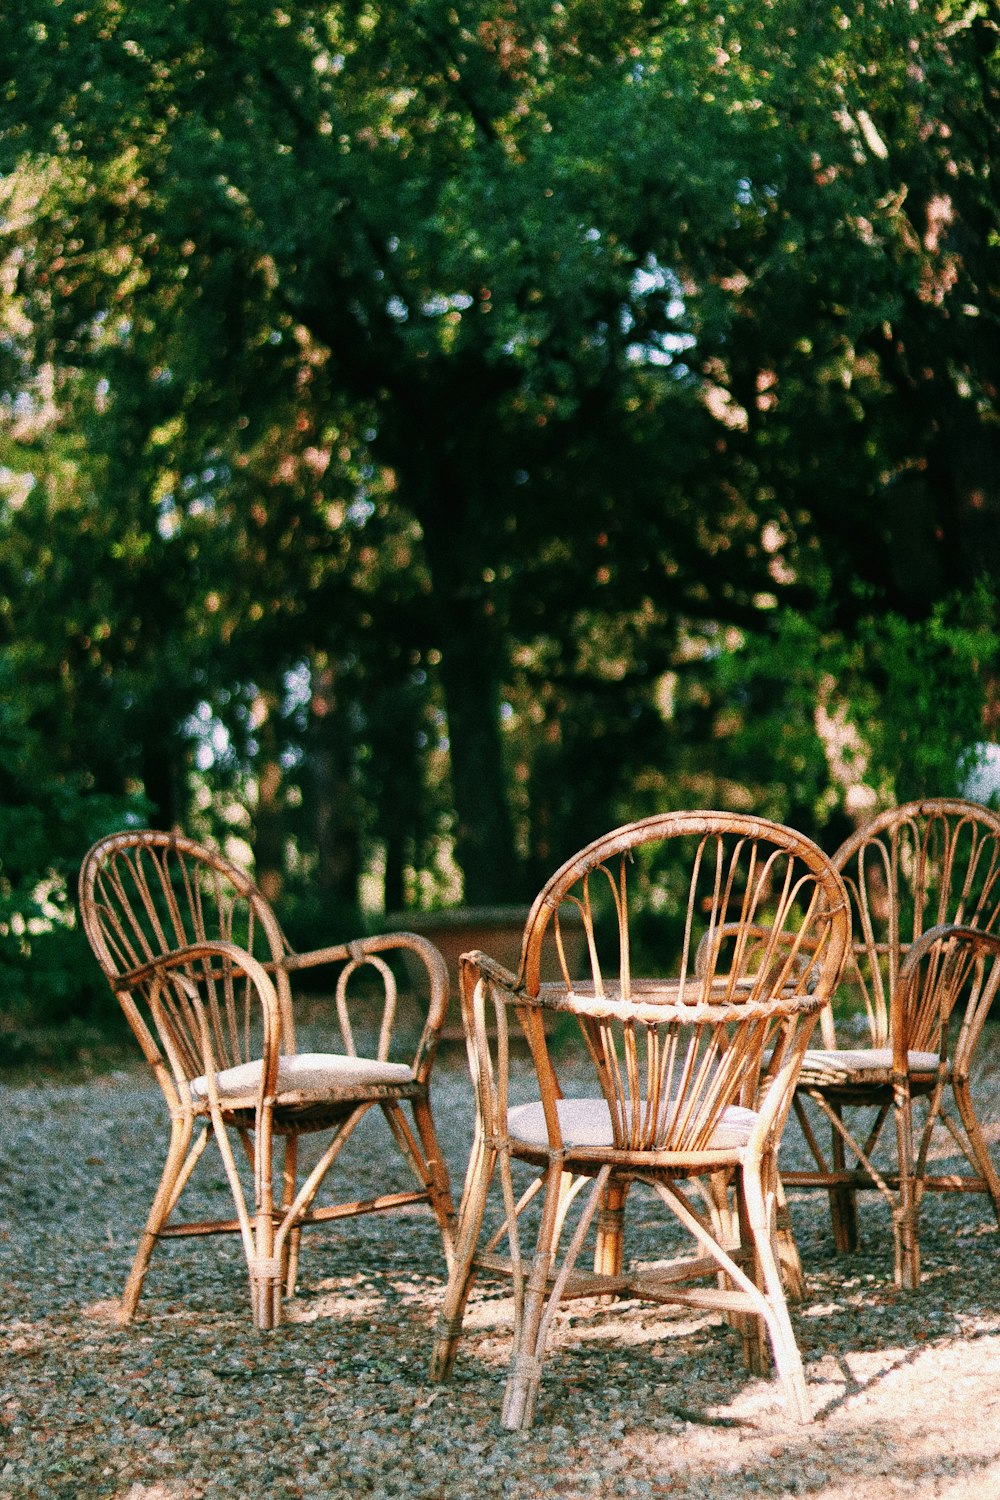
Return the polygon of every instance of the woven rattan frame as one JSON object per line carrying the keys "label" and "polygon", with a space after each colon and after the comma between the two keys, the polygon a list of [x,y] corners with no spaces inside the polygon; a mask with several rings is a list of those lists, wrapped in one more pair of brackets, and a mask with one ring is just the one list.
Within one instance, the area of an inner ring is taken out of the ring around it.
{"label": "woven rattan frame", "polygon": [[[511,1429],[533,1420],[549,1326],[560,1301],[579,1296],[627,1296],[721,1310],[740,1331],[747,1364],[757,1372],[770,1368],[768,1341],[793,1414],[808,1421],[809,1399],[776,1257],[777,1219],[782,1200],[776,1153],[803,1052],[838,976],[849,941],[848,901],[839,878],[816,845],[778,824],[713,812],[667,814],[625,826],[594,842],[553,877],[535,901],[525,929],[519,973],[514,976],[481,952],[464,955],[461,966],[463,1016],[476,1099],[476,1131],[459,1216],[456,1251],[432,1356],[431,1377],[445,1379],[452,1369],[471,1286],[480,1272],[512,1277],[516,1327],[501,1421]],[[633,962],[634,913],[651,897],[641,882],[659,855],[670,856],[681,887],[678,962],[658,976]],[[646,1184],[690,1234],[696,1253],[668,1264],[624,1266],[625,1199],[634,1183]],[[603,1139],[589,1144],[565,1133],[563,1121],[582,1101],[564,1096],[560,1047],[549,1038],[569,1019],[582,1035],[592,1085],[582,1107],[607,1122]],[[509,1105],[512,1013],[528,1043],[538,1092],[533,1135]],[[560,934],[560,913],[583,917],[589,956],[584,974],[569,972]],[[534,1253],[521,1250],[522,1214],[539,1193],[541,1206]],[[562,981],[540,984],[543,944],[553,944],[562,966]],[[576,1267],[590,1227],[594,1227],[593,1272]],[[488,1205],[499,1197],[498,1224],[485,1229]],[[599,892],[610,893],[610,919],[597,911]],[[519,1197],[514,1168],[531,1182]],[[740,1138],[726,1136],[735,1120],[746,1125]]]}
{"label": "woven rattan frame", "polygon": [[[1000,1183],[976,1112],[969,1081],[973,1056],[1000,976],[1000,815],[980,805],[953,799],[926,799],[887,810],[846,841],[832,858],[850,894],[853,923],[852,949],[837,1001],[839,1023],[830,1008],[822,1015],[823,1049],[807,1052],[793,1104],[816,1161],[813,1171],[784,1171],[787,1186],[825,1188],[829,1194],[837,1250],[852,1251],[859,1245],[856,1193],[863,1189],[880,1191],[891,1207],[897,1284],[914,1289],[920,1282],[919,1216],[925,1190],[986,1192],[1000,1224]],[[944,1125],[972,1169],[966,1174],[933,1172],[932,1139],[937,1125]],[[851,1039],[845,1025],[848,1002],[867,1024],[864,1040]],[[845,1122],[845,1111],[863,1107],[872,1113],[863,1131]],[[824,1152],[815,1129],[816,1115],[831,1126],[831,1152]],[[923,1099],[923,1125],[914,1107]],[[958,1112],[945,1108],[950,1092]],[[891,1117],[896,1130],[882,1132]]]}
{"label": "woven rattan frame", "polygon": [[[292,952],[269,905],[247,875],[217,853],[181,834],[136,830],[101,839],[87,854],[80,872],[79,899],[84,931],[164,1093],[170,1125],[166,1162],[122,1298],[120,1321],[133,1318],[153,1248],[166,1236],[240,1233],[249,1272],[253,1317],[258,1327],[273,1327],[280,1319],[282,1291],[294,1291],[301,1228],[308,1224],[425,1202],[437,1218],[450,1265],[454,1216],[446,1166],[439,1148],[430,1107],[431,1070],[448,1000],[447,970],[437,948],[417,934],[393,933],[303,953]],[[418,1186],[367,1200],[314,1206],[321,1184],[360,1120],[378,1105]],[[336,1062],[357,1075],[323,1089],[279,1085],[279,1072],[296,1054],[292,977],[304,971],[329,968],[341,1043]],[[419,1045],[393,1069],[367,1066],[392,1063],[395,1055],[396,983],[388,958],[407,950],[425,965],[429,1001]],[[179,1198],[210,1138],[216,1142],[232,1193],[236,1215],[232,1220],[184,1222],[174,1218]],[[361,977],[376,976],[383,996],[377,1043],[368,1057],[359,1055],[354,1041],[354,993]],[[300,1134],[329,1129],[330,1141],[303,1182],[297,1180],[297,1144]],[[243,1098],[222,1089],[224,1071],[250,1062],[261,1066]],[[249,1193],[242,1180],[230,1134],[241,1139],[253,1179]],[[275,1137],[284,1141],[279,1194],[274,1191],[273,1152]]]}

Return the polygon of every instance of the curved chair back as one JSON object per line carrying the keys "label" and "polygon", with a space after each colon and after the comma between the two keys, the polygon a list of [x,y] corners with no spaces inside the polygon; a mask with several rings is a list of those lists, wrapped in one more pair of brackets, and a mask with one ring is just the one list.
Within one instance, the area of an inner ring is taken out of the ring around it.
{"label": "curved chair back", "polygon": [[[209,1028],[213,1060],[218,1068],[235,1067],[263,1055],[265,1031],[278,1026],[281,1052],[293,1052],[295,1045],[289,989],[279,966],[288,948],[273,912],[250,878],[221,856],[180,833],[137,830],[108,836],[90,849],[80,872],[80,907],[83,925],[95,955],[161,1082],[165,1052],[176,1082],[189,1082],[205,1072],[203,1026]],[[179,959],[166,969],[155,962],[170,955]]]}
{"label": "curved chair back", "polygon": [[[677,812],[642,820],[605,835],[564,865],[541,891],[528,918],[516,986],[481,986],[463,995],[470,1037],[478,1041],[480,1095],[491,1094],[486,1005],[491,994],[501,1038],[507,1033],[500,1011],[512,1004],[518,1010],[538,1071],[550,1145],[558,1146],[563,1134],[557,1102],[563,1094],[546,1042],[542,1012],[564,1012],[576,1019],[597,1072],[617,1151],[695,1154],[719,1148],[741,1125],[732,1108],[757,1111],[760,1131],[780,1130],[790,1099],[796,1065],[813,1025],[798,1026],[826,1005],[848,948],[849,926],[846,893],[825,855],[809,840],[790,829],[761,819],[714,812]],[[561,931],[567,912],[584,923],[587,955],[581,972],[571,970]],[[554,946],[562,978],[541,983],[544,944]],[[505,1111],[503,1078],[494,1104]],[[481,959],[478,970],[489,981],[490,965]]]}
{"label": "curved chair back", "polygon": [[[831,860],[844,879],[852,907],[852,951],[843,975],[843,985],[866,1015],[872,1047],[891,1046],[892,999],[900,993],[900,974],[908,953],[930,929],[946,923],[992,932],[1000,929],[1000,814],[981,805],[955,799],[927,799],[886,810],[844,842]],[[903,1048],[931,1052],[940,1046],[941,1032],[959,990],[948,984],[949,1004],[941,1005],[942,988],[934,983],[935,975],[925,974],[919,987],[908,987],[913,998],[935,989],[936,1003],[910,1006]],[[823,1016],[825,1045],[835,1046],[832,1015]]]}

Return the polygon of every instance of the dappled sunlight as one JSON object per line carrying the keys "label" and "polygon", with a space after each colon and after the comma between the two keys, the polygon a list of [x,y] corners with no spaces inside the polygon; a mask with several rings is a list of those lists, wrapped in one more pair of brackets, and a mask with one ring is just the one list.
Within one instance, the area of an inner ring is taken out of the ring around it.
{"label": "dappled sunlight", "polygon": [[187,1500],[194,1493],[189,1485],[179,1481],[175,1484],[154,1483],[149,1485],[138,1483],[130,1485],[128,1489],[117,1492],[114,1500]]}
{"label": "dappled sunlight", "polygon": [[383,1297],[346,1292],[331,1292],[311,1296],[306,1303],[291,1298],[283,1308],[283,1322],[294,1323],[314,1322],[320,1319],[375,1319],[385,1314],[385,1301]]}
{"label": "dappled sunlight", "polygon": [[[720,1432],[700,1423],[692,1423],[679,1461],[673,1436],[635,1432],[625,1442],[653,1471],[667,1471],[663,1494],[701,1494],[698,1476],[717,1471],[716,1494],[779,1493],[773,1486],[785,1474],[791,1482],[781,1493],[807,1493],[815,1500],[849,1500],[867,1494],[886,1500],[890,1497],[947,1497],[951,1500],[984,1500],[1000,1492],[996,1440],[1000,1395],[993,1395],[989,1373],[1000,1356],[1000,1339],[993,1335],[987,1347],[977,1349],[974,1370],[960,1347],[888,1348],[877,1353],[828,1356],[808,1367],[817,1420],[809,1430],[792,1428],[782,1416],[770,1388],[753,1383],[733,1401],[708,1413],[728,1432],[720,1445]],[[951,1390],[951,1401],[941,1400],[942,1382]],[[739,1476],[739,1488],[726,1484],[728,1475]],[[968,1413],[970,1420],[956,1420],[956,1413]]]}
{"label": "dappled sunlight", "polygon": [[96,1324],[111,1327],[118,1327],[117,1319],[120,1307],[119,1301],[115,1299],[101,1299],[81,1308],[79,1312],[81,1316]]}
{"label": "dappled sunlight", "polygon": [[[640,1304],[625,1304],[620,1307],[613,1303],[591,1313],[591,1320],[582,1320],[579,1314],[572,1313],[563,1320],[568,1336],[571,1329],[573,1339],[582,1343],[608,1343],[620,1348],[647,1346],[653,1357],[657,1356],[663,1341],[670,1339],[684,1339],[721,1324],[718,1315],[689,1316],[679,1312],[672,1316],[666,1308],[662,1315],[651,1321],[646,1310],[640,1308]],[[557,1330],[561,1320],[556,1319]]]}

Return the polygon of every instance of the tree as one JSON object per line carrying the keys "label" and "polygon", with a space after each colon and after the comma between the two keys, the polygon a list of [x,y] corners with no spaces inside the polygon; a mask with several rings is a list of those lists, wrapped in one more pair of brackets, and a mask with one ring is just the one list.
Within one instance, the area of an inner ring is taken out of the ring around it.
{"label": "tree", "polygon": [[[138,416],[160,489],[211,464],[218,492],[222,455],[232,474],[273,427],[275,412],[320,411],[320,445],[330,448],[331,410],[300,390],[304,348],[313,356],[309,379],[371,420],[362,442],[396,475],[397,498],[418,520],[432,585],[430,631],[447,703],[458,852],[471,898],[508,895],[515,881],[498,710],[509,628],[521,596],[522,528],[536,552],[557,550],[568,518],[591,511],[584,532],[615,532],[606,476],[650,459],[653,446],[629,419],[637,400],[653,415],[677,399],[691,423],[709,426],[695,394],[680,381],[657,391],[628,355],[627,312],[641,254],[592,221],[588,173],[573,181],[562,136],[548,145],[555,59],[520,44],[518,27],[501,6],[456,26],[445,9],[429,5],[411,13],[312,7],[291,23],[264,8],[227,32],[217,9],[130,12],[102,6],[18,28],[20,130],[10,137],[19,152],[40,142],[55,170],[35,212],[36,255],[17,276],[37,333],[106,374],[108,436]],[[616,134],[639,133],[653,118],[651,105],[638,110],[627,93],[628,57],[621,48],[613,66]],[[665,503],[634,474],[617,500],[647,499],[629,530],[658,531]],[[581,116],[582,91],[597,69],[574,65],[563,110],[567,129],[594,130]],[[679,506],[683,529],[725,526],[733,509]],[[551,43],[563,59],[575,57],[579,40],[556,21]],[[46,121],[73,120],[72,140],[51,142]],[[646,170],[667,136],[663,124],[645,144]],[[644,323],[662,322],[646,305],[666,298],[642,290]],[[549,581],[546,601],[566,596]],[[524,19],[553,24],[544,11]]]}
{"label": "tree", "polygon": [[129,817],[140,818],[143,812],[141,798],[117,799],[95,793],[91,774],[58,769],[46,751],[43,726],[58,693],[34,648],[0,647],[0,1018],[2,1031],[26,1017],[52,1022],[100,1010],[108,999],[106,987],[86,956],[86,946],[72,919],[75,878],[81,856],[92,841]]}
{"label": "tree", "polygon": [[[169,562],[183,605],[176,652],[184,685],[280,679],[302,659],[356,687],[371,720],[379,702],[406,703],[406,662],[444,693],[456,850],[469,900],[510,899],[581,827],[614,807],[663,740],[654,689],[700,629],[759,626],[763,610],[833,605],[840,631],[859,617],[857,577],[914,617],[956,586],[968,588],[995,538],[996,210],[992,157],[997,93],[996,35],[984,5],[932,15],[911,5],[731,6],[481,0],[463,4],[262,6],[26,3],[0,18],[1,54],[18,62],[5,87],[4,165],[28,197],[4,231],[29,365],[47,360],[91,402],[89,465],[103,464],[114,526]],[[150,724],[139,731],[147,746],[170,737]],[[914,530],[919,567],[904,561]]]}

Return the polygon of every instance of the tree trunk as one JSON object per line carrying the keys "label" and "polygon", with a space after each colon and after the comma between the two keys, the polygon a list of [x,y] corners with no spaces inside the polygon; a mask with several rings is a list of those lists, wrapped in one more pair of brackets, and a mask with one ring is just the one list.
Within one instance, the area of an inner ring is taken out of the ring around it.
{"label": "tree trunk", "polygon": [[399,494],[420,522],[431,581],[437,642],[441,652],[440,674],[448,723],[452,793],[455,813],[455,857],[463,875],[465,904],[511,903],[522,899],[501,734],[499,696],[507,650],[502,601],[494,590],[498,542],[492,526],[497,502],[488,489],[494,462],[492,425],[483,419],[483,391],[433,389],[406,409],[397,408],[398,428],[384,439],[399,480]]}
{"label": "tree trunk", "polygon": [[274,904],[279,901],[283,889],[284,867],[283,853],[284,825],[281,803],[283,777],[279,753],[279,739],[275,720],[276,701],[273,695],[261,693],[254,705],[256,736],[259,748],[256,767],[258,793],[255,812],[253,845],[257,885],[269,903]]}
{"label": "tree trunk", "polygon": [[431,562],[440,614],[444,623],[441,633],[441,675],[447,715],[452,788],[455,811],[455,856],[464,876],[464,902],[473,905],[516,902],[522,896],[507,791],[499,713],[498,633],[481,596],[443,581]]}
{"label": "tree trunk", "polygon": [[384,904],[386,911],[396,912],[403,909],[406,895],[405,880],[406,837],[403,827],[397,820],[388,827],[384,840],[385,851]]}
{"label": "tree trunk", "polygon": [[176,762],[177,746],[172,724],[160,726],[146,734],[141,751],[142,776],[144,792],[151,805],[152,821],[159,828],[170,829],[176,826],[181,813],[178,771]]}
{"label": "tree trunk", "polygon": [[480,638],[467,624],[458,628],[442,650],[441,674],[445,692],[448,721],[452,783],[456,815],[455,854],[464,876],[464,899],[467,904],[513,903],[521,897],[500,737],[498,687]]}
{"label": "tree trunk", "polygon": [[319,654],[313,662],[313,689],[310,731],[307,742],[308,787],[311,804],[311,825],[317,853],[316,886],[321,895],[330,896],[350,907],[358,906],[362,863],[360,833],[356,813],[356,797],[351,787],[350,773],[351,765],[350,744],[337,709],[335,672],[328,658]]}
{"label": "tree trunk", "polygon": [[423,768],[417,750],[418,736],[424,723],[424,687],[417,687],[403,671],[394,678],[389,674],[374,694],[369,706],[368,735],[375,764],[375,830],[385,849],[384,902],[386,911],[401,911],[406,903],[406,869],[414,858],[422,832],[426,830],[434,817],[428,811],[429,789],[425,786]]}

